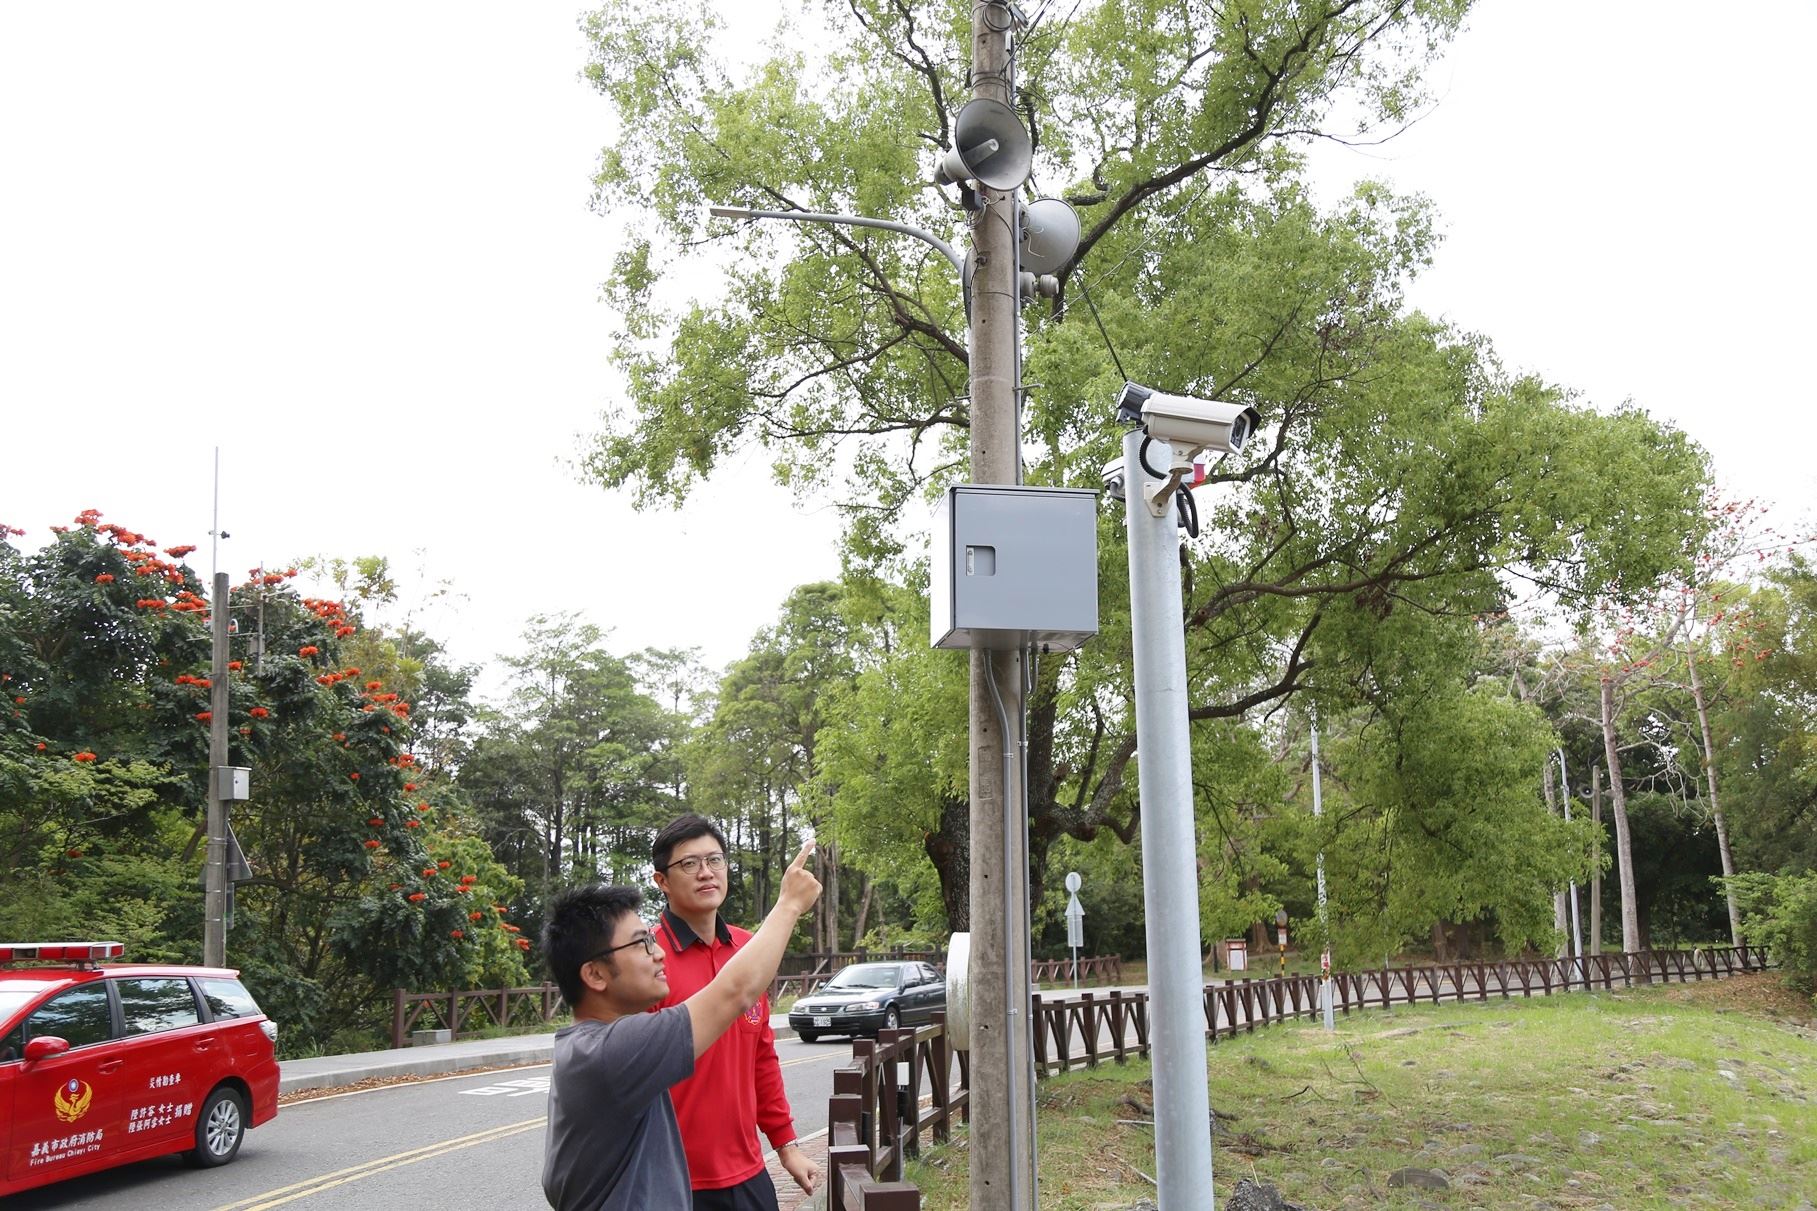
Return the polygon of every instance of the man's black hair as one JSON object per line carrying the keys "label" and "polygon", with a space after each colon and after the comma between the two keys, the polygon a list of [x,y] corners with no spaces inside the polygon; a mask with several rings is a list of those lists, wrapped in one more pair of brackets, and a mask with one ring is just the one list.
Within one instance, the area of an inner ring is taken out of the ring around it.
{"label": "man's black hair", "polygon": [[675,846],[710,834],[717,843],[723,853],[728,851],[726,840],[718,828],[704,816],[694,813],[688,813],[676,818],[657,833],[652,844],[652,862],[656,873],[665,873]]}
{"label": "man's black hair", "polygon": [[585,987],[579,971],[586,961],[611,944],[618,922],[628,915],[635,915],[643,900],[643,892],[635,887],[597,883],[560,892],[550,901],[542,936],[543,951],[552,977],[560,989],[564,1002],[572,1009],[578,1009]]}

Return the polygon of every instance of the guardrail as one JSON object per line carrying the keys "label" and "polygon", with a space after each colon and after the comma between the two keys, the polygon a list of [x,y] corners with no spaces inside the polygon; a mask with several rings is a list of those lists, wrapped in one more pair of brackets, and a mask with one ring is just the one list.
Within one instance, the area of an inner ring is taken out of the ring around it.
{"label": "guardrail", "polygon": [[[928,1129],[934,1142],[946,1141],[955,1111],[969,1123],[969,1056],[946,1044],[943,1015],[919,1030],[882,1031],[877,1042],[854,1040],[851,1062],[835,1071],[834,1092],[828,1102],[830,1211],[919,1211],[920,1192],[900,1179],[902,1159],[918,1155],[921,1130]],[[1762,948],[1743,946],[1624,953],[1556,959],[1518,959],[1333,973],[1332,996],[1335,1011],[1429,1002],[1478,1000],[1662,982],[1691,982],[1766,969],[1770,958]],[[1150,1053],[1147,992],[1113,990],[1060,999],[1031,996],[1035,1070],[1040,1077]],[[1276,1022],[1322,1014],[1319,975],[1302,975],[1206,984],[1202,992],[1210,1042]],[[958,1089],[952,1089],[952,1059],[957,1056]],[[919,1106],[925,1089],[931,1102],[924,1113]]]}

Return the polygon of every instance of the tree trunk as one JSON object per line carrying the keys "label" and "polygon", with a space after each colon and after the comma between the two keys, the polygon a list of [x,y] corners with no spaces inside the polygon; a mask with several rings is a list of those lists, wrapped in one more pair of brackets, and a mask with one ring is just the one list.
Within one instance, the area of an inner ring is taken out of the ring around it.
{"label": "tree trunk", "polygon": [[1442,964],[1448,962],[1448,935],[1445,921],[1442,918],[1434,921],[1431,930],[1431,937],[1435,962]]}
{"label": "tree trunk", "polygon": [[766,788],[760,821],[756,829],[756,843],[760,857],[755,874],[755,901],[753,906],[754,920],[760,920],[766,915],[771,904],[770,887],[770,875],[773,843],[769,796]]}
{"label": "tree trunk", "polygon": [[1712,738],[1707,709],[1697,665],[1698,652],[1693,644],[1687,650],[1691,686],[1701,730],[1703,764],[1709,797],[1710,810],[1717,834],[1722,872],[1725,878],[1724,890],[1731,932],[1731,944],[1739,947],[1742,943],[1740,916],[1737,902],[1727,880],[1735,873],[1725,820],[1720,808]]}
{"label": "tree trunk", "polygon": [[859,949],[863,939],[874,891],[874,883],[870,875],[865,875],[862,893],[856,916],[853,932],[853,950]]}
{"label": "tree trunk", "polygon": [[[1554,892],[1554,910],[1555,926],[1559,939],[1555,957],[1560,958],[1567,956],[1568,909],[1566,892],[1561,889]],[[1552,764],[1549,756],[1543,769],[1542,788],[1549,815],[1556,816],[1559,810],[1553,791]]]}
{"label": "tree trunk", "polygon": [[824,849],[825,858],[824,865],[825,877],[823,881],[824,893],[820,902],[823,921],[823,935],[826,951],[836,952],[840,949],[839,910],[839,860],[837,842],[829,842]]}
{"label": "tree trunk", "polygon": [[946,913],[949,932],[969,932],[969,886],[970,880],[969,799],[942,799],[940,828],[924,835],[924,849],[939,878],[943,905]]}
{"label": "tree trunk", "polygon": [[1621,903],[1623,950],[1631,954],[1641,949],[1641,937],[1632,864],[1630,834],[1621,767],[1614,727],[1614,695],[1612,679],[1605,673],[1600,681],[1601,721],[1606,761],[1610,774],[1611,805],[1616,829],[1616,847]]}
{"label": "tree trunk", "polygon": [[1589,953],[1600,956],[1602,935],[1602,887],[1601,868],[1602,820],[1601,767],[1592,762],[1592,820],[1595,825],[1593,859],[1590,893],[1590,924]]}

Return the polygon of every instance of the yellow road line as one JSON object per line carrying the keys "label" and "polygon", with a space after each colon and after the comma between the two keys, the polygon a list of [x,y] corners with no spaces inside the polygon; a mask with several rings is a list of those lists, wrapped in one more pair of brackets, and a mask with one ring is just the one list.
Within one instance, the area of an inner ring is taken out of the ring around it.
{"label": "yellow road line", "polygon": [[822,1055],[809,1056],[780,1062],[779,1067],[788,1067],[828,1060],[841,1060],[851,1058],[835,1052]]}
{"label": "yellow road line", "polygon": [[547,1121],[545,1115],[517,1123],[493,1128],[467,1136],[439,1142],[374,1160],[269,1191],[219,1207],[214,1211],[262,1211],[348,1183],[465,1148],[507,1138],[542,1126]]}

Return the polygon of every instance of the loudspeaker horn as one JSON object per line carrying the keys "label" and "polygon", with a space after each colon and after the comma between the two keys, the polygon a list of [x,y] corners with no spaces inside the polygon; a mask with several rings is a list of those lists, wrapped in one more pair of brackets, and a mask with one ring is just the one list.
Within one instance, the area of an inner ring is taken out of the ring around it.
{"label": "loudspeaker horn", "polygon": [[1077,250],[1081,236],[1081,225],[1076,211],[1064,200],[1053,198],[1041,198],[1024,207],[1021,216],[1021,268],[1037,275],[1057,274],[1069,264]]}
{"label": "loudspeaker horn", "polygon": [[937,166],[936,180],[942,183],[970,180],[993,190],[1006,191],[1015,189],[1027,179],[1032,167],[1032,142],[1013,109],[1003,103],[987,99],[976,99],[966,104],[957,114],[954,124],[954,149],[943,156]]}

